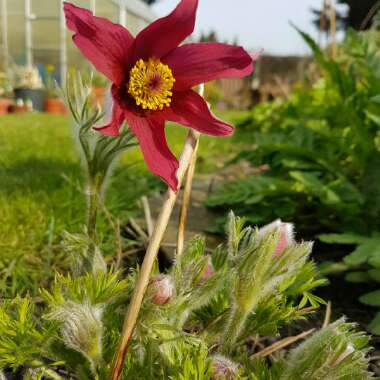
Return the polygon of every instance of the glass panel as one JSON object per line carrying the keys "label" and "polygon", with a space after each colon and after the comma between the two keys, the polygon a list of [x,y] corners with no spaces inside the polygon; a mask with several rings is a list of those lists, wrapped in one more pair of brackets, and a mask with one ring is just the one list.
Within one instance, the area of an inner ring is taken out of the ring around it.
{"label": "glass panel", "polygon": [[[31,6],[32,14],[36,15],[37,19],[32,22],[32,32],[33,54],[34,62],[42,64],[52,63],[58,67],[59,63],[59,44],[60,40],[59,19],[59,12],[60,0],[31,0]],[[8,0],[8,20],[9,52],[11,57],[11,61],[21,64],[25,64],[25,31],[24,0]],[[113,0],[96,0],[96,13],[98,16],[105,17],[116,23],[119,22],[119,7]],[[75,67],[77,70],[89,66],[73,43],[71,37],[71,32],[67,31],[67,38],[68,67]],[[135,36],[147,23],[134,13],[132,9],[127,12],[127,24],[128,28]],[[71,0],[75,5],[87,8],[91,8],[91,0]]]}
{"label": "glass panel", "polygon": [[20,63],[24,63],[25,59],[25,28],[24,5],[24,0],[12,0],[7,2],[8,10],[8,42],[10,58],[11,63],[13,62]]}
{"label": "glass panel", "polygon": [[39,17],[45,17],[49,16],[58,17],[58,11],[60,3],[60,1],[58,0],[48,0],[50,1],[42,0],[31,0],[31,12]]}
{"label": "glass panel", "polygon": [[96,14],[99,16],[104,17],[116,23],[120,22],[119,21],[119,7],[113,2],[109,0],[96,0]]}

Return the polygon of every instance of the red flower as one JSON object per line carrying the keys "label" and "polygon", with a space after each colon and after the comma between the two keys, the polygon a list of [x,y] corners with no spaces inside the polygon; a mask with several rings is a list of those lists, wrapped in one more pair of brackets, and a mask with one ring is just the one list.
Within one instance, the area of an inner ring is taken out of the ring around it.
{"label": "red flower", "polygon": [[138,139],[146,162],[151,171],[164,179],[173,190],[177,190],[178,182],[176,174],[179,163],[168,147],[165,136],[165,120],[173,121],[198,130],[202,133],[218,136],[233,134],[233,127],[215,117],[210,111],[203,98],[190,88],[205,82],[224,77],[245,77],[253,71],[253,62],[259,56],[251,57],[243,48],[219,43],[192,43],[179,46],[193,31],[198,0],[181,0],[176,9],[166,17],[156,20],[134,38],[128,30],[103,18],[93,16],[90,11],[68,3],[63,4],[68,28],[74,32],[73,41],[89,61],[112,82],[113,114],[110,124],[97,129],[106,135],[117,136],[122,123],[126,121]]}

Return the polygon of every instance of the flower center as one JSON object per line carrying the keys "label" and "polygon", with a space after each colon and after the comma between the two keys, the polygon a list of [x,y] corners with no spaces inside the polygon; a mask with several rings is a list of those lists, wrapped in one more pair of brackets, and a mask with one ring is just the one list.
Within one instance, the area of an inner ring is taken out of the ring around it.
{"label": "flower center", "polygon": [[139,60],[131,70],[130,74],[130,78],[128,86],[128,92],[135,100],[137,105],[141,106],[143,109],[156,110],[162,110],[165,106],[169,106],[171,102],[172,90],[175,80],[175,79],[169,66],[164,64],[157,58],[151,58],[147,61]]}

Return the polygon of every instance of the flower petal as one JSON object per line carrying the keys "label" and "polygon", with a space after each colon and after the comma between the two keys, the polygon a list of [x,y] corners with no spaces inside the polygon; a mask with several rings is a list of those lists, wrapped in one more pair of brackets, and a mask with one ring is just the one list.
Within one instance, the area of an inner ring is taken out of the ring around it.
{"label": "flower petal", "polygon": [[101,127],[94,127],[94,129],[98,131],[107,136],[118,136],[120,128],[125,119],[125,116],[124,111],[116,101],[113,101],[112,109],[112,113],[111,120],[105,125]]}
{"label": "flower petal", "polygon": [[151,57],[155,57],[160,58],[171,52],[174,49],[192,33],[194,29],[196,12],[198,5],[198,0],[181,0],[181,1],[173,12],[167,16],[159,19],[151,24],[137,35],[135,43],[136,41],[135,59],[143,59],[145,60]]}
{"label": "flower petal", "polygon": [[204,43],[193,43],[184,45],[174,50],[162,60],[170,66],[176,79],[174,90],[183,91],[188,89],[196,85],[220,78],[237,77],[244,77],[252,73],[254,67],[253,58],[241,47],[234,46],[215,42],[208,42]]}
{"label": "flower petal", "polygon": [[152,173],[159,176],[175,191],[177,191],[178,185],[178,181],[176,173],[179,165],[177,160],[170,150],[166,141],[164,120],[160,118],[150,118],[140,117],[130,112],[126,112],[126,118],[129,126],[139,141],[144,158],[149,168]]}
{"label": "flower petal", "polygon": [[191,90],[185,92],[175,93],[173,97],[171,107],[163,111],[163,115],[166,119],[195,129],[202,133],[217,136],[225,136],[233,134],[234,130],[233,126],[219,119],[214,115],[213,115],[204,99],[198,94]]}
{"label": "flower petal", "polygon": [[127,29],[106,19],[94,16],[89,10],[78,7],[70,3],[65,2],[64,5],[67,27],[74,32],[73,40],[84,56],[94,65],[97,70],[101,72],[114,83],[119,84],[124,80],[126,70],[131,57],[131,49],[134,39]]}

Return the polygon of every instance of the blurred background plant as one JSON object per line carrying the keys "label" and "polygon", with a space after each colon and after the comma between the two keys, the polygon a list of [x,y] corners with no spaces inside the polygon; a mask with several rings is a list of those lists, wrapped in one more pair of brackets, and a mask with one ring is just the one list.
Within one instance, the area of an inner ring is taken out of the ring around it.
{"label": "blurred background plant", "polygon": [[45,80],[45,84],[46,94],[49,99],[53,98],[53,99],[58,97],[58,94],[56,82],[54,76],[55,69],[54,65],[45,65],[46,76]]}
{"label": "blurred background plant", "polygon": [[38,70],[36,67],[16,66],[14,69],[14,82],[15,80],[14,86],[15,88],[36,89],[42,89],[43,85],[42,79]]}
{"label": "blurred background plant", "polygon": [[12,90],[13,90],[9,76],[4,72],[0,72],[0,98],[8,98],[12,96]]}
{"label": "blurred background plant", "polygon": [[[329,58],[307,34],[299,32],[311,49],[323,75],[312,87],[307,84],[292,93],[287,101],[277,100],[257,106],[239,126],[246,131],[246,139],[251,142],[251,148],[237,154],[232,163],[244,161],[258,168],[267,167],[259,176],[253,174],[223,185],[211,194],[207,201],[207,206],[222,213],[231,208],[248,216],[252,223],[265,223],[277,216],[295,222],[303,235],[310,239],[315,239],[322,233],[343,234],[341,238],[335,237],[330,240],[341,245],[334,248],[339,260],[350,247],[345,244],[360,245],[356,251],[344,259],[345,264],[340,270],[357,270],[361,266],[370,270],[378,268],[376,259],[380,254],[377,236],[380,228],[380,202],[379,183],[380,153],[378,145],[380,126],[380,76],[379,33],[375,28],[366,32],[349,31],[344,42],[339,48],[337,60]],[[359,276],[348,275],[345,279],[359,281]],[[379,326],[371,324],[371,332],[379,331]],[[324,255],[324,259],[332,260],[333,256]],[[332,248],[324,247],[326,253]],[[322,241],[329,242],[327,236]],[[373,277],[365,277],[370,282]],[[355,234],[350,240],[349,234]],[[367,303],[365,298],[359,299]]]}

